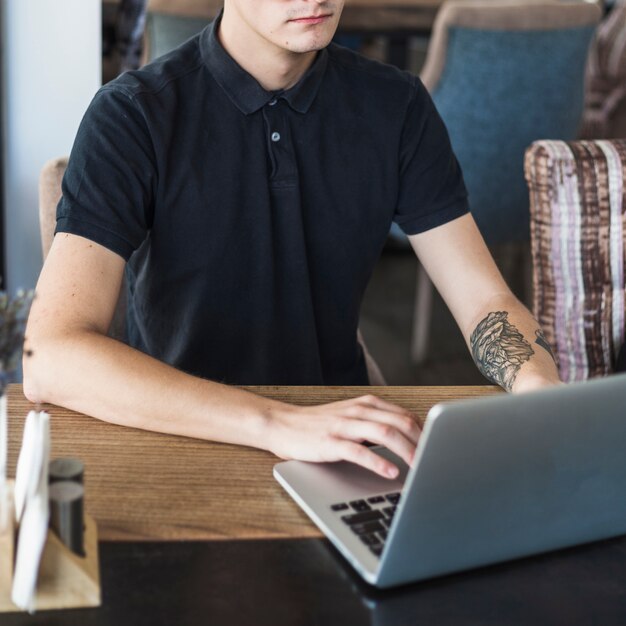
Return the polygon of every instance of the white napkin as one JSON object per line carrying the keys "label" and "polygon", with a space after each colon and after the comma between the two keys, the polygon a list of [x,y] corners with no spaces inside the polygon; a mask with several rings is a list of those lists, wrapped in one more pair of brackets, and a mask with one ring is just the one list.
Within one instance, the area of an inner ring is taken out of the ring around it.
{"label": "white napkin", "polygon": [[20,523],[27,497],[34,494],[39,481],[43,452],[40,427],[40,412],[30,411],[25,421],[22,443],[17,465],[15,487],[15,507],[16,523]]}
{"label": "white napkin", "polygon": [[16,515],[20,523],[12,591],[12,600],[19,608],[33,612],[35,608],[36,585],[39,566],[47,534],[49,518],[48,487],[48,469],[50,453],[50,432],[49,417],[48,413],[31,411],[27,417],[22,445],[18,461],[15,491]]}

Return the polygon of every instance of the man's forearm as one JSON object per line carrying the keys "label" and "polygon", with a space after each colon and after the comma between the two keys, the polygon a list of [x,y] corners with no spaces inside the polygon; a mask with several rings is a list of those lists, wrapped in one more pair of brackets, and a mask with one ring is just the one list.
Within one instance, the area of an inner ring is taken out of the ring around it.
{"label": "man's forearm", "polygon": [[521,391],[557,383],[559,379],[554,356],[540,326],[525,307],[514,296],[503,296],[492,300],[483,312],[469,334],[469,345],[473,358],[479,369],[488,379],[509,391]]}
{"label": "man's forearm", "polygon": [[397,466],[360,443],[366,440],[388,447],[407,463],[411,463],[420,431],[419,425],[410,412],[374,396],[367,395],[319,406],[295,406],[253,394],[238,388],[193,377],[123,344],[95,332],[82,331],[38,342],[36,332],[26,347],[31,354],[24,361],[24,391],[31,401],[57,404],[117,424],[167,433],[267,449],[283,458],[295,458],[308,461],[351,461],[389,478],[398,476]]}
{"label": "man's forearm", "polygon": [[24,389],[28,399],[61,405],[107,421],[128,426],[180,435],[248,445],[258,445],[267,410],[282,403],[260,397],[242,390],[191,376],[121,343],[95,332],[82,331],[63,337],[38,343],[35,337],[27,346],[31,355],[24,360]]}

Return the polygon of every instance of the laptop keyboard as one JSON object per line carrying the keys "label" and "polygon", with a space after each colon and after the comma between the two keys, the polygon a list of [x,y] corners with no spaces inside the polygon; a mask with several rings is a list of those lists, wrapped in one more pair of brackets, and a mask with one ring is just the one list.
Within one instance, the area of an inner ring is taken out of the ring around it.
{"label": "laptop keyboard", "polygon": [[339,514],[342,520],[378,558],[382,553],[387,534],[401,496],[399,491],[347,502],[341,502],[330,505],[331,510]]}

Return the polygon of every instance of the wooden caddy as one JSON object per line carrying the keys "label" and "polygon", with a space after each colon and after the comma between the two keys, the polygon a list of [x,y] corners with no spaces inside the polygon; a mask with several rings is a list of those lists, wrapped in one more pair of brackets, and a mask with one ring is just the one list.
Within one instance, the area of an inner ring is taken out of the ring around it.
{"label": "wooden caddy", "polygon": [[[98,553],[97,530],[95,522],[89,515],[85,515],[85,530],[84,539],[85,557],[79,557],[68,549],[53,532],[49,530],[40,565],[38,577],[35,607],[35,611],[100,606],[101,602]],[[16,542],[16,527],[11,522],[6,532],[0,534],[0,613],[21,611],[18,607],[12,603],[11,598]],[[9,506],[10,519],[14,521],[13,506]]]}

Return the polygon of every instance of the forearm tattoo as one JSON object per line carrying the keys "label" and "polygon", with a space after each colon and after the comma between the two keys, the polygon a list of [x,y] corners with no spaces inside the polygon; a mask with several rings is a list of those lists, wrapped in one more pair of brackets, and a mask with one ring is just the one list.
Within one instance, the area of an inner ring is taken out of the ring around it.
{"label": "forearm tattoo", "polygon": [[490,380],[501,386],[508,391],[511,391],[520,368],[534,353],[533,348],[516,327],[508,321],[508,311],[499,311],[491,313],[480,322],[470,337],[470,344],[473,358],[481,372]]}
{"label": "forearm tattoo", "polygon": [[556,363],[556,359],[551,347],[549,343],[546,338],[542,329],[537,329],[535,332],[536,338],[535,343],[539,345],[545,349]]}

